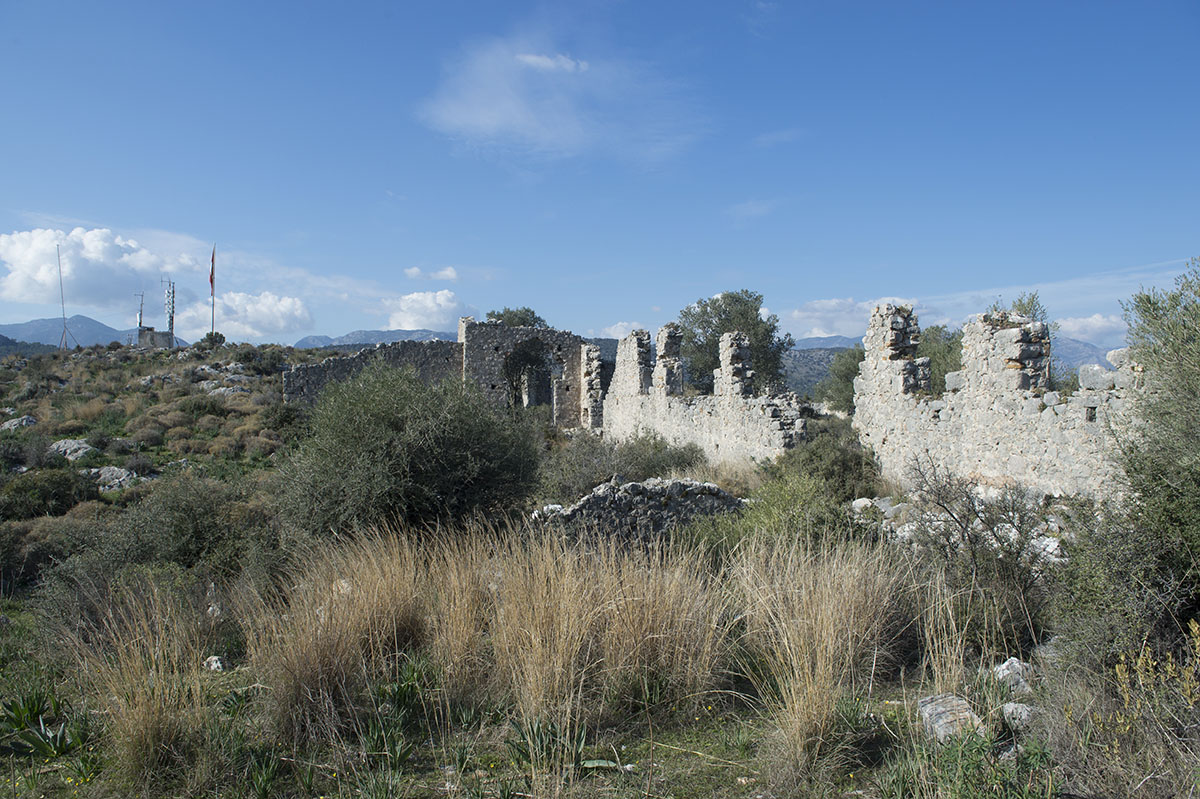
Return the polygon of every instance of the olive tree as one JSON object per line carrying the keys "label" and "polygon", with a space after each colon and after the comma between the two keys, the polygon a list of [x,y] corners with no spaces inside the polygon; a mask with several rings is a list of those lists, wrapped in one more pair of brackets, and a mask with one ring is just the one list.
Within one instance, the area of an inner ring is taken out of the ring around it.
{"label": "olive tree", "polygon": [[744,289],[736,292],[724,292],[713,297],[700,299],[680,311],[677,319],[682,329],[681,356],[684,362],[685,374],[689,384],[702,391],[711,391],[713,387],[713,371],[719,367],[719,342],[722,334],[737,331],[749,335],[751,363],[756,375],[755,386],[760,393],[780,385],[783,379],[783,354],[796,343],[790,334],[780,335],[778,315],[763,313],[763,295]]}

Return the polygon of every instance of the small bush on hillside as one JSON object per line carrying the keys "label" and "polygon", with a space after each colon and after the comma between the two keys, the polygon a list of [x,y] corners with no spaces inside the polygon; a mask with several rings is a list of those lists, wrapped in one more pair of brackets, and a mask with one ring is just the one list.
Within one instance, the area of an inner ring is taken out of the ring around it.
{"label": "small bush on hillside", "polygon": [[862,531],[857,527],[848,507],[831,496],[824,481],[811,475],[784,471],[754,491],[740,513],[723,514],[696,519],[684,529],[684,536],[726,552],[745,539],[754,539],[767,542],[815,542],[852,538]]}
{"label": "small bush on hillside", "polygon": [[791,473],[808,475],[821,479],[835,502],[848,502],[860,497],[878,494],[878,471],[870,452],[862,447],[848,420],[835,418],[810,419],[807,426],[807,438],[796,447],[780,456],[770,468],[769,473],[775,476]]}
{"label": "small bush on hillside", "polygon": [[1139,525],[1137,518],[1114,507],[1093,508],[1090,504],[1082,504],[1072,516],[1073,536],[1063,543],[1067,560],[1057,577],[1054,595],[1057,626],[1070,634],[1064,637],[1074,659],[1089,668],[1100,669],[1112,665],[1121,653],[1135,650],[1147,642],[1153,644],[1178,638],[1180,627],[1178,620],[1189,600],[1187,569],[1180,564],[1171,565],[1170,556],[1185,546],[1179,533],[1166,537],[1161,532]]}
{"label": "small bush on hillside", "polygon": [[618,443],[594,435],[583,433],[571,437],[564,443],[553,448],[543,464],[539,496],[547,501],[572,502],[615,475],[626,481],[639,481],[704,464],[705,456],[697,445],[673,446],[656,434],[646,434]]}
{"label": "small bush on hillside", "polygon": [[865,359],[865,349],[859,345],[854,347],[838,352],[831,363],[828,376],[819,382],[814,389],[814,393],[818,400],[826,403],[831,409],[847,413],[854,413],[854,389],[853,382],[859,371],[859,364]]}
{"label": "small bush on hillside", "polygon": [[380,364],[369,367],[351,380],[328,387],[313,411],[310,434],[283,468],[283,514],[298,530],[317,535],[390,520],[417,522],[466,516],[478,511],[509,509],[524,501],[536,482],[539,455],[532,431],[517,417],[489,404],[475,388],[449,381],[432,387],[421,381],[411,369],[394,369]]}
{"label": "small bush on hillside", "polygon": [[919,559],[933,574],[930,579],[944,583],[946,601],[951,604],[951,622],[963,644],[980,652],[1024,652],[1039,641],[1048,617],[1048,588],[1045,573],[1050,567],[1042,549],[1032,542],[1041,532],[1044,515],[1032,497],[1016,487],[1008,487],[992,498],[976,484],[943,471],[927,461],[915,460],[910,473],[918,503],[924,511],[917,521],[912,540]]}
{"label": "small bush on hillside", "polygon": [[49,515],[54,516],[61,515],[78,503],[99,497],[96,484],[88,477],[79,474],[72,468],[53,468],[33,471],[15,476],[0,489],[0,520],[17,520]]}

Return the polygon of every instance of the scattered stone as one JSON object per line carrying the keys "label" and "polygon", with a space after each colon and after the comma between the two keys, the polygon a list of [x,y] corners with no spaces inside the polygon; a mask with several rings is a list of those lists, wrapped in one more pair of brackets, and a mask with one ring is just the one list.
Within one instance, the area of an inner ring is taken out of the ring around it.
{"label": "scattered stone", "polygon": [[874,501],[870,498],[862,497],[854,500],[851,504],[852,511],[857,515],[860,515],[864,513],[875,505]]}
{"label": "scattered stone", "polygon": [[138,477],[134,472],[120,467],[110,466],[81,470],[81,473],[86,474],[95,479],[101,492],[109,492],[123,489],[133,484]]}
{"label": "scattered stone", "polygon": [[1022,735],[1028,730],[1037,712],[1035,708],[1026,704],[1014,702],[1009,702],[1002,705],[1002,714],[1006,725],[1014,735]]}
{"label": "scattered stone", "polygon": [[26,415],[7,421],[0,425],[0,431],[13,431],[22,428],[36,425],[37,421],[35,417],[29,415]]}
{"label": "scattered stone", "polygon": [[69,461],[73,462],[97,450],[85,441],[80,439],[64,439],[53,442],[48,449],[52,453],[60,454]]}
{"label": "scattered stone", "polygon": [[202,666],[209,671],[222,672],[226,670],[227,666],[226,662],[222,657],[215,655],[207,657]]}
{"label": "scattered stone", "polygon": [[687,479],[670,479],[652,478],[640,483],[634,482],[619,484],[615,480],[600,484],[589,494],[567,508],[550,505],[540,511],[537,517],[545,520],[578,525],[600,531],[638,534],[657,533],[687,522],[696,517],[734,511],[741,508],[743,503],[714,484]]}
{"label": "scattered stone", "polygon": [[1011,657],[1005,662],[994,667],[993,674],[998,683],[1008,688],[1014,696],[1022,696],[1032,694],[1030,683],[1034,675],[1034,670],[1032,665],[1017,658]]}
{"label": "scattered stone", "polygon": [[10,416],[16,413],[16,409],[12,407],[2,407],[0,410],[0,414]]}
{"label": "scattered stone", "polygon": [[953,694],[942,694],[922,698],[918,702],[918,712],[927,735],[940,744],[954,737],[966,734],[985,734],[984,725],[965,700]]}
{"label": "scattered stone", "polygon": [[230,396],[250,393],[249,389],[239,386],[224,386],[226,387],[215,388],[207,392],[213,396]]}

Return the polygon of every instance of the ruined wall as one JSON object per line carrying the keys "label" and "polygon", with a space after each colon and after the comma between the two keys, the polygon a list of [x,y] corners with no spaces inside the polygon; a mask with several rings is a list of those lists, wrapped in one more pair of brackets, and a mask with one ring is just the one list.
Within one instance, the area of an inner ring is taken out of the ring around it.
{"label": "ruined wall", "polygon": [[726,334],[721,341],[721,367],[715,371],[717,394],[701,396],[683,396],[682,372],[679,357],[680,330],[672,323],[660,329],[657,342],[658,363],[652,363],[648,331],[635,331],[620,342],[614,376],[603,406],[603,434],[619,441],[644,432],[655,432],[674,445],[697,443],[712,461],[739,461],[768,459],[778,456],[801,440],[804,434],[803,405],[793,394],[770,397],[749,397],[751,373],[747,346],[743,334]]}
{"label": "ruined wall", "polygon": [[283,374],[283,401],[314,403],[326,384],[347,380],[363,369],[367,364],[380,360],[389,365],[398,367],[409,366],[414,368],[421,379],[431,383],[449,379],[461,380],[463,371],[462,345],[458,342],[436,341],[399,341],[375,346],[347,356],[333,356],[319,363],[293,366]]}
{"label": "ruined wall", "polygon": [[499,405],[508,404],[508,379],[505,374],[505,360],[523,345],[539,347],[545,354],[550,377],[550,389],[553,423],[560,427],[579,427],[583,422],[581,394],[585,392],[581,352],[586,340],[569,332],[545,328],[513,327],[497,322],[476,322],[472,317],[462,317],[459,327],[459,340],[463,346],[462,379],[474,381],[488,398]]}
{"label": "ruined wall", "polygon": [[1111,445],[1108,422],[1121,418],[1130,392],[1137,388],[1140,374],[1122,349],[1108,354],[1114,373],[1093,365],[1080,369],[1080,390],[1067,398],[1048,390],[1050,339],[1046,325],[1010,314],[978,315],[963,328],[962,370],[946,376],[947,392],[940,398],[930,396],[929,360],[914,358],[920,331],[916,316],[910,309],[888,305],[875,308],[864,341],[866,355],[855,383],[855,427],[864,443],[873,449],[885,476],[908,485],[913,461],[919,457],[953,473],[991,484],[1018,483],[1051,495],[1102,494],[1111,490],[1115,469],[1108,457]]}
{"label": "ruined wall", "polygon": [[157,331],[152,327],[141,327],[138,331],[137,346],[144,348],[162,348],[169,349],[174,346],[174,336],[168,331]]}

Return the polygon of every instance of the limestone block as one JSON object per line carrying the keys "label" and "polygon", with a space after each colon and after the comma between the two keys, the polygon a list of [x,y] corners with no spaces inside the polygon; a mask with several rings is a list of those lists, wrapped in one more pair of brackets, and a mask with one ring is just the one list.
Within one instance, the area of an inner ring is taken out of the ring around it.
{"label": "limestone block", "polygon": [[1106,360],[1116,369],[1120,369],[1130,363],[1129,347],[1111,350],[1106,355]]}
{"label": "limestone block", "polygon": [[985,732],[983,724],[964,699],[952,694],[942,694],[921,698],[918,703],[918,711],[925,733],[937,742],[942,743],[960,735],[976,734],[981,736]]}
{"label": "limestone block", "polygon": [[1060,404],[1062,401],[1060,392],[1050,391],[1044,394],[1041,401],[1047,406],[1052,406]]}
{"label": "limestone block", "polygon": [[1081,389],[1101,391],[1112,390],[1115,386],[1115,377],[1113,373],[1096,364],[1087,364],[1079,367],[1079,383]]}
{"label": "limestone block", "polygon": [[956,371],[945,374],[945,383],[947,392],[959,391],[965,387],[964,371]]}

